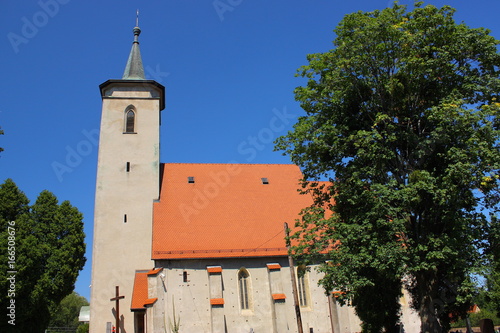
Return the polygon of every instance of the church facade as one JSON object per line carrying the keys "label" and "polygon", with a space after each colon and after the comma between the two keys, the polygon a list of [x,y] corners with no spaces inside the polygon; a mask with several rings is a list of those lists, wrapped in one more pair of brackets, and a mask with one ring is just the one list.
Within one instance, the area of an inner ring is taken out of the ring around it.
{"label": "church facade", "polygon": [[[359,321],[352,308],[338,305],[333,294],[328,294],[317,284],[322,275],[312,267],[290,265],[285,240],[284,221],[292,227],[301,209],[312,203],[312,198],[298,193],[301,170],[293,165],[259,164],[205,164],[159,163],[159,132],[161,113],[165,106],[165,87],[152,80],[145,80],[138,40],[140,29],[135,26],[133,44],[123,77],[119,80],[109,80],[100,85],[103,102],[100,135],[95,206],[91,297],[90,329],[91,333],[112,332],[117,322],[120,332],[130,333],[201,332],[299,332],[297,318],[301,319],[303,332],[327,332],[344,333],[360,331]],[[420,324],[403,299],[403,322],[407,332],[418,331]]]}

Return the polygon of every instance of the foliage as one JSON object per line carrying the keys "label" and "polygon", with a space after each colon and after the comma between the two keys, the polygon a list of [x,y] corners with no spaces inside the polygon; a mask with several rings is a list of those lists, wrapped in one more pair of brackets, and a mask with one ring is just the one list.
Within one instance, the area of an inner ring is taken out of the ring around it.
{"label": "foliage", "polygon": [[[355,13],[345,16],[336,29],[335,49],[325,53],[308,55],[309,65],[302,67],[297,74],[308,79],[306,86],[296,88],[295,95],[307,115],[300,118],[292,131],[277,140],[277,149],[282,150],[304,171],[303,189],[315,199],[314,205],[303,210],[301,219],[297,224],[295,254],[304,261],[329,260],[319,268],[325,275],[321,282],[327,292],[339,290],[339,302],[354,304],[360,318],[370,318],[364,324],[377,326],[371,332],[380,331],[385,308],[397,312],[402,280],[412,297],[412,304],[422,319],[422,331],[438,332],[449,326],[450,314],[456,317],[464,314],[471,301],[473,285],[469,275],[484,265],[498,211],[500,152],[500,105],[497,94],[500,90],[498,42],[483,28],[473,29],[453,21],[454,9],[448,6],[438,8],[418,2],[412,12],[398,4],[381,11]],[[369,289],[387,291],[383,306],[366,309],[358,302]],[[383,325],[389,332],[394,323]]]}
{"label": "foliage", "polygon": [[83,324],[82,324],[77,328],[76,333],[88,333],[89,331],[89,324],[87,323]]}
{"label": "foliage", "polygon": [[73,291],[73,292],[65,297],[55,308],[51,310],[51,317],[49,325],[51,327],[65,327],[72,328],[76,329],[80,324],[78,320],[80,311],[82,306],[87,306],[89,304],[86,298]]}
{"label": "foliage", "polygon": [[175,302],[173,298],[172,300],[173,308],[172,313],[173,311],[173,320],[170,320],[170,328],[172,333],[178,333],[180,329],[180,318],[178,315],[176,319],[175,306]]}
{"label": "foliage", "polygon": [[500,319],[500,224],[496,218],[493,218],[493,223],[492,232],[490,232],[490,238],[489,243],[490,245],[488,253],[490,256],[490,261],[492,264],[488,267],[486,276],[487,286],[488,291],[485,298],[491,306],[488,308],[492,311],[496,312],[496,316]]}
{"label": "foliage", "polygon": [[55,308],[65,296],[72,292],[77,277],[85,262],[85,249],[82,214],[66,200],[60,204],[55,196],[47,191],[41,192],[34,204],[30,206],[27,198],[11,179],[7,179],[0,187],[0,249],[0,288],[4,291],[11,290],[12,292],[3,292],[0,296],[0,304],[4,309],[11,304],[15,304],[15,327],[4,320],[0,324],[0,331],[5,332],[43,332],[50,320],[51,309]]}
{"label": "foliage", "polygon": [[[469,314],[469,319],[472,327],[478,327],[480,319],[492,319],[493,323],[496,325],[500,324],[500,318],[496,312],[496,308],[499,304],[490,299],[490,293],[487,285],[486,287],[480,288],[477,293],[473,300],[474,302],[479,308],[479,312]],[[452,327],[466,327],[466,322],[465,318],[463,318],[453,323],[452,322]]]}

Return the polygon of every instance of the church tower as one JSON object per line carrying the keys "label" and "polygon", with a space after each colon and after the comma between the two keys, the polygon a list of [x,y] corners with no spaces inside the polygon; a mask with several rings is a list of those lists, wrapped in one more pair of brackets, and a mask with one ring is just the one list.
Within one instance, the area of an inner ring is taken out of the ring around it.
{"label": "church tower", "polygon": [[119,287],[120,296],[124,296],[120,308],[120,332],[134,333],[134,317],[130,310],[135,271],[139,269],[150,269],[153,265],[151,258],[152,222],[153,201],[159,198],[159,139],[160,111],[164,109],[164,101],[165,87],[153,80],[145,80],[138,39],[141,31],[137,25],[133,30],[134,40],[122,79],[109,80],[99,85],[102,98],[102,107],[95,200],[92,269],[90,332],[103,333],[115,325],[115,303],[109,300],[115,296],[115,286]]}

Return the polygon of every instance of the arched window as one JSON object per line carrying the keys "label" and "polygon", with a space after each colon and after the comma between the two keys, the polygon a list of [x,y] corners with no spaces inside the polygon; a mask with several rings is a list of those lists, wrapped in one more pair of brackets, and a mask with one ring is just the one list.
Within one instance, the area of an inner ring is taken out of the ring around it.
{"label": "arched window", "polygon": [[135,131],[135,113],[133,109],[128,109],[130,110],[126,111],[125,128],[125,132],[128,133],[134,133]]}
{"label": "arched window", "polygon": [[241,310],[249,310],[250,308],[250,279],[248,271],[246,269],[242,268],[238,273],[239,295],[240,293],[240,304]]}
{"label": "arched window", "polygon": [[308,291],[307,275],[307,271],[305,266],[302,265],[297,267],[298,282],[298,288],[299,304],[301,307],[305,307],[309,306]]}

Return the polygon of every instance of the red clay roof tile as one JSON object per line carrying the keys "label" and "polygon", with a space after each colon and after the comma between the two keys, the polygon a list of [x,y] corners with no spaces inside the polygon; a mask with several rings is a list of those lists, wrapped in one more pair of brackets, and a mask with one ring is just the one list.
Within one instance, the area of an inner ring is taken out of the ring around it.
{"label": "red clay roof tile", "polygon": [[272,294],[272,298],[275,300],[281,300],[286,299],[286,295],[282,293],[277,293],[279,294]]}
{"label": "red clay roof tile", "polygon": [[[287,255],[284,237],[283,223],[287,222],[292,227],[300,211],[312,203],[311,196],[298,194],[299,181],[302,177],[300,170],[296,165],[270,164],[174,164],[162,164],[161,196],[159,201],[154,203],[152,259],[204,258],[211,257],[238,257],[283,256]],[[195,177],[195,183],[188,183],[187,176]],[[261,178],[268,178],[269,184],[263,185]]]}
{"label": "red clay roof tile", "polygon": [[207,266],[207,272],[210,273],[221,273],[222,271],[222,267],[220,266]]}
{"label": "red clay roof tile", "polygon": [[144,271],[137,271],[135,274],[135,278],[134,282],[132,298],[131,303],[131,310],[141,310],[145,309],[145,304],[148,297],[148,285],[147,278],[148,272]]}
{"label": "red clay roof tile", "polygon": [[267,266],[268,269],[271,270],[277,270],[281,269],[281,265],[278,263],[268,263]]}
{"label": "red clay roof tile", "polygon": [[210,304],[213,305],[223,305],[224,303],[224,299],[222,298],[214,298],[210,299]]}
{"label": "red clay roof tile", "polygon": [[159,272],[163,270],[163,268],[161,267],[159,268],[153,269],[148,272],[147,271],[147,275],[155,275],[159,273]]}

